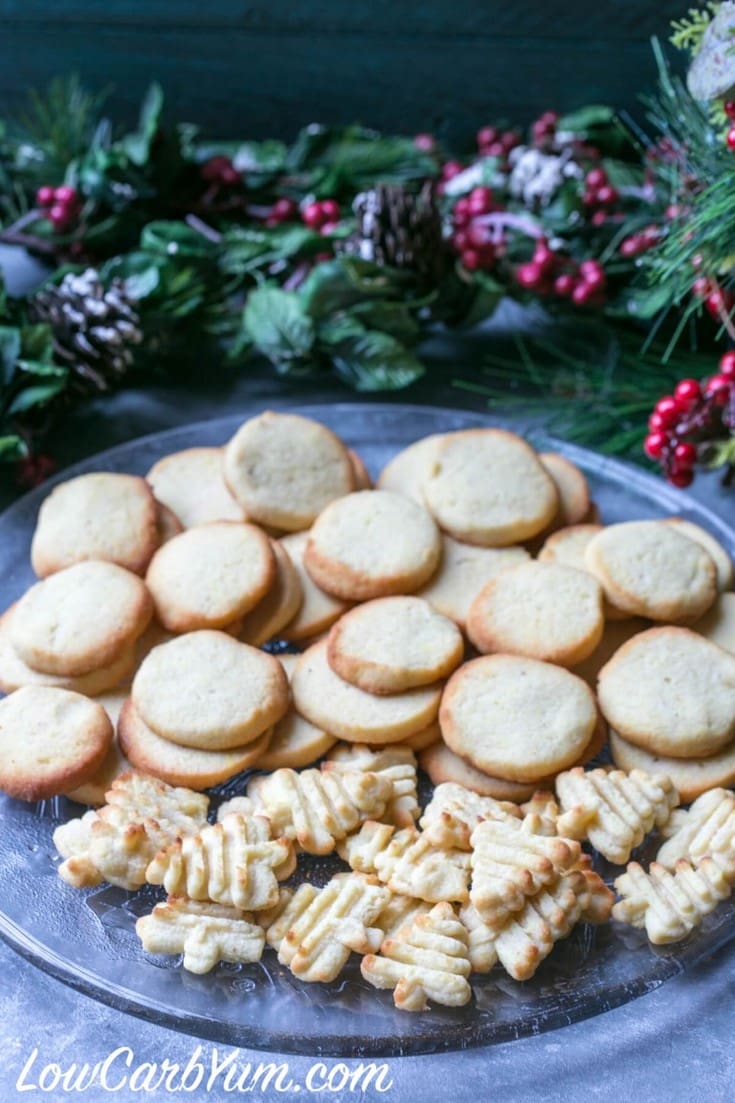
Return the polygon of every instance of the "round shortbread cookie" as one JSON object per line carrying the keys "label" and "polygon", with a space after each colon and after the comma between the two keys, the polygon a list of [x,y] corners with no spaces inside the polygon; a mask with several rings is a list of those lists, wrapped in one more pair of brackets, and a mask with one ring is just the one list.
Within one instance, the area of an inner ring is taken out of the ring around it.
{"label": "round shortbread cookie", "polygon": [[320,515],[310,531],[304,555],[305,567],[318,586],[344,600],[363,600],[414,591],[428,581],[438,566],[441,555],[441,543],[438,529],[427,511],[411,499],[386,491],[358,491],[331,503]]}
{"label": "round shortbread cookie", "polygon": [[112,725],[103,707],[83,696],[63,689],[41,686],[31,686],[19,690],[0,701],[0,789],[16,798],[29,801],[45,799],[74,788],[93,776],[105,758],[113,738]]}
{"label": "round shortbread cookie", "polygon": [[435,611],[429,603],[417,597],[396,596],[376,600],[358,606],[343,616],[331,629],[327,650],[329,664],[340,677],[367,692],[380,695],[397,693],[436,682],[447,677],[462,660],[464,651],[462,635],[452,621]]}
{"label": "round shortbread cookie", "polygon": [[[601,524],[585,523],[560,528],[548,537],[541,548],[537,557],[540,562],[555,563],[590,573],[585,560],[586,549],[593,538],[604,528]],[[631,615],[613,605],[603,594],[603,612],[607,620],[625,620]]]}
{"label": "round shortbread cookie", "polygon": [[689,803],[709,789],[720,787],[732,787],[735,783],[735,743],[730,743],[720,752],[705,758],[676,758],[651,753],[631,743],[612,729],[610,733],[610,745],[613,761],[618,768],[628,771],[639,768],[654,778],[664,776],[669,778],[677,789],[682,803]]}
{"label": "round shortbread cookie", "polygon": [[[116,777],[128,770],[131,764],[122,753],[116,735],[102,764],[92,777],[80,786],[64,794],[71,800],[93,807],[99,807],[106,803],[106,794]],[[129,686],[101,695],[96,700],[105,710],[116,733],[119,716],[123,706],[129,695]]]}
{"label": "round shortbread cookie", "polygon": [[487,546],[505,546],[519,543],[536,535],[551,523],[557,511],[559,500],[555,484],[530,446],[516,434],[496,429],[476,429],[447,434],[439,444],[431,470],[423,485],[424,500],[440,526],[456,538],[465,542]]}
{"label": "round shortbread cookie", "polygon": [[724,547],[707,531],[697,524],[678,517],[666,518],[666,523],[674,527],[676,531],[692,540],[706,550],[714,561],[717,574],[717,585],[720,592],[732,590],[735,579],[735,574],[732,560]]}
{"label": "round shortbread cookie", "polygon": [[77,477],[57,486],[42,504],[31,548],[31,561],[37,576],[43,578],[74,564],[89,560],[99,560],[114,563],[137,574],[144,573],[152,556],[159,544],[157,505],[149,486],[142,477],[112,473],[94,473]]}
{"label": "round shortbread cookie", "polygon": [[410,498],[424,505],[423,484],[431,473],[440,443],[443,439],[443,434],[433,434],[417,441],[401,451],[383,468],[376,482],[377,489],[394,492]]}
{"label": "round shortbread cookie", "polygon": [[600,582],[608,599],[623,611],[658,621],[683,623],[693,621],[704,614],[714,601],[717,593],[716,567],[711,557],[701,546],[677,531],[673,525],[659,521],[632,521],[612,525],[605,528],[590,541],[585,552],[586,567]]}
{"label": "round shortbread cookie", "polygon": [[184,526],[176,515],[171,509],[160,502],[156,501],[157,520],[157,524],[159,540],[159,546],[163,545],[176,536],[180,535],[184,530]]}
{"label": "round shortbread cookie", "polygon": [[256,765],[267,748],[271,734],[271,728],[245,747],[216,751],[181,746],[159,736],[146,724],[134,706],[131,698],[122,707],[118,728],[120,748],[133,766],[173,786],[180,786],[199,791],[220,783]]}
{"label": "round shortbread cookie", "polygon": [[224,465],[225,479],[232,493],[251,519],[287,531],[298,531],[308,528],[329,502],[351,492],[355,485],[355,474],[347,450],[338,437],[323,425],[302,416],[267,411],[244,423],[226,447]]}
{"label": "round shortbread cookie", "polygon": [[137,645],[131,645],[124,650],[117,659],[108,666],[79,677],[44,674],[29,667],[15,652],[10,637],[10,621],[15,606],[11,606],[0,618],[0,692],[11,693],[26,686],[44,685],[76,692],[88,697],[95,697],[110,690],[132,676],[137,666]]}
{"label": "round shortbread cookie", "polygon": [[603,667],[622,646],[635,636],[651,628],[651,622],[640,618],[626,617],[626,620],[614,620],[606,622],[602,637],[599,644],[588,658],[573,667],[573,673],[582,678],[595,690],[600,671]]}
{"label": "round shortbread cookie", "polygon": [[16,604],[10,624],[10,637],[14,650],[25,663],[40,672],[66,676],[85,675],[116,662],[146,629],[153,615],[153,603],[145,585],[138,576],[110,562],[87,561],[61,570],[33,586]]}
{"label": "round shortbread cookie", "polygon": [[658,627],[639,634],[622,646],[600,672],[598,690],[600,707],[610,725],[626,739],[652,753],[676,757],[699,757],[717,753],[735,737],[735,657],[690,629],[675,627]]}
{"label": "round shortbread cookie", "polygon": [[401,740],[421,731],[436,719],[442,688],[431,686],[388,697],[379,697],[365,692],[341,679],[330,667],[327,658],[327,641],[321,641],[300,656],[291,680],[295,709],[313,724],[337,737],[353,742],[384,744]]}
{"label": "round shortbread cookie", "polygon": [[538,458],[556,486],[559,500],[558,508],[552,523],[555,528],[580,524],[584,521],[589,512],[591,503],[589,488],[583,472],[572,462],[562,455],[554,452],[540,453]]}
{"label": "round shortbread cookie", "polygon": [[271,541],[271,547],[275,558],[276,572],[275,579],[269,591],[244,619],[239,635],[242,640],[254,646],[259,646],[278,635],[296,616],[302,604],[303,592],[299,575],[293,564],[286,548],[280,541]]}
{"label": "round shortbread cookie", "polygon": [[576,761],[590,742],[598,722],[598,714],[593,693],[586,683],[565,669],[532,659],[511,655],[493,655],[479,658],[463,665],[450,679],[443,694],[439,716],[443,737],[448,746],[477,769],[512,781],[532,782],[568,767]]}
{"label": "round shortbread cookie", "polygon": [[350,603],[344,602],[323,590],[314,582],[304,566],[304,555],[308,539],[308,531],[282,537],[279,542],[286,550],[299,579],[302,596],[302,602],[296,615],[280,630],[283,637],[288,640],[300,642],[310,640],[328,630],[349,607]]}
{"label": "round shortbread cookie", "polygon": [[728,592],[720,594],[715,603],[705,615],[692,626],[692,630],[705,637],[725,650],[735,654],[735,594]]}
{"label": "round shortbread cookie", "polygon": [[355,490],[363,490],[372,489],[373,483],[368,470],[361,456],[354,449],[348,449],[348,454],[353,471],[354,487]]}
{"label": "round shortbread cookie", "polygon": [[337,741],[336,737],[309,722],[292,708],[275,726],[267,751],[261,757],[258,763],[258,769],[273,770],[286,767],[296,769],[308,766],[324,755]]}
{"label": "round shortbread cookie", "polygon": [[142,718],[159,736],[181,745],[206,750],[225,750],[240,748],[256,739],[286,713],[290,699],[287,675],[278,659],[240,642],[221,632],[202,630],[178,637],[152,650],[142,664],[133,681],[132,698]]}
{"label": "round shortbread cookie", "polygon": [[530,557],[528,551],[522,547],[488,548],[463,543],[446,534],[442,534],[442,556],[440,565],[429,583],[418,592],[417,596],[424,598],[440,613],[452,620],[464,631],[470,606],[480,591],[489,581],[506,568],[528,561]]}
{"label": "round shortbread cookie", "polygon": [[215,447],[200,447],[185,450],[165,456],[152,467],[146,477],[157,499],[172,510],[185,528],[217,521],[243,521],[247,519],[244,511],[232,496],[225,482],[223,472],[224,449]]}
{"label": "round shortbread cookie", "polygon": [[507,569],[489,582],[480,592],[471,606],[467,620],[467,629],[470,640],[480,652],[515,654],[571,667],[582,661],[594,651],[603,636],[602,588],[589,573],[553,563],[530,561]]}
{"label": "round shortbread cookie", "polygon": [[276,562],[268,537],[254,525],[232,522],[216,522],[189,529],[160,548],[153,558],[146,576],[146,582],[153,598],[160,623],[171,632],[185,632],[208,628],[223,628],[253,609],[268,592],[276,578]]}
{"label": "round shortbread cookie", "polygon": [[[440,736],[439,740],[428,746],[419,756],[419,765],[428,775],[433,784],[437,785],[446,782],[454,782],[483,795],[490,796],[498,800],[509,800],[518,803],[529,799],[539,789],[553,789],[556,773],[529,783],[516,782],[490,775],[473,767],[449,748]],[[607,728],[601,716],[590,741],[572,767],[583,766],[602,751],[607,739]]]}

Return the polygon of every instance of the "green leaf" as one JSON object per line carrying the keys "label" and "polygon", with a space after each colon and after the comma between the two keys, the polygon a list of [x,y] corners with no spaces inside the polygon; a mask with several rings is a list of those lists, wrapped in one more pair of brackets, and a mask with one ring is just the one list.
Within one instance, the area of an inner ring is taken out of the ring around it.
{"label": "green leaf", "polygon": [[259,142],[246,142],[238,143],[232,157],[235,166],[240,172],[248,174],[269,173],[276,173],[284,171],[286,163],[287,147],[282,141],[272,139]]}
{"label": "green leaf", "polygon": [[137,130],[125,136],[120,143],[130,159],[136,166],[143,166],[148,162],[152,144],[160,126],[164,100],[162,88],[158,83],[154,82],[149,86],[141,107]]}
{"label": "green leaf", "polygon": [[64,366],[46,361],[22,359],[18,359],[18,366],[19,370],[27,374],[42,378],[57,378],[62,380],[66,380],[68,376],[68,369]]}
{"label": "green leaf", "polygon": [[597,105],[587,105],[563,115],[558,122],[558,129],[584,135],[593,128],[615,124],[616,112],[610,105]]}
{"label": "green leaf", "polygon": [[0,462],[12,462],[25,457],[28,453],[28,449],[22,438],[14,434],[0,436]]}
{"label": "green leaf", "polygon": [[318,317],[370,300],[394,297],[398,298],[411,282],[411,277],[398,271],[355,258],[342,257],[316,265],[302,285],[300,292],[309,314]]}
{"label": "green leaf", "polygon": [[408,303],[379,300],[357,303],[350,311],[352,317],[358,319],[366,328],[385,331],[405,345],[415,344],[421,336],[421,325]]}
{"label": "green leaf", "polygon": [[49,401],[64,390],[66,383],[65,379],[59,379],[54,382],[29,386],[18,393],[12,402],[7,412],[10,416],[23,412]]}
{"label": "green leaf", "polygon": [[330,346],[330,351],[337,374],[358,391],[367,392],[401,389],[410,385],[422,376],[425,370],[420,361],[398,341],[388,334],[377,331],[367,331],[360,335],[344,338],[341,342]]}
{"label": "green leaf", "polygon": [[459,319],[454,321],[453,325],[463,329],[472,328],[492,316],[506,291],[505,287],[501,284],[489,273],[475,273],[473,279],[473,288],[474,292]]}
{"label": "green leaf", "polygon": [[147,224],[141,233],[140,248],[163,258],[168,258],[180,256],[200,258],[214,258],[220,246],[182,221],[155,221]]}
{"label": "green leaf", "polygon": [[23,326],[22,335],[22,355],[24,359],[43,362],[49,364],[53,358],[53,335],[51,327],[47,322]]}
{"label": "green leaf", "polygon": [[21,330],[15,327],[3,326],[0,329],[0,381],[7,386],[12,379],[21,347]]}
{"label": "green leaf", "polygon": [[249,295],[243,317],[244,328],[256,347],[273,362],[297,360],[306,357],[312,348],[315,336],[313,323],[306,311],[298,294],[267,286],[253,290]]}

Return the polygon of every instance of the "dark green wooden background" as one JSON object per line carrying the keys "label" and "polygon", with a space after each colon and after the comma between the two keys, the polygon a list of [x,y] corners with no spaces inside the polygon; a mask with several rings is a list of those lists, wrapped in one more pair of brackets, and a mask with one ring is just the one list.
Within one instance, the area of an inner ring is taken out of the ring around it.
{"label": "dark green wooden background", "polygon": [[170,117],[191,119],[217,135],[291,136],[301,124],[316,120],[364,123],[405,133],[430,128],[455,143],[466,143],[479,123],[500,116],[525,122],[547,107],[565,110],[588,101],[608,101],[640,112],[636,95],[655,81],[649,36],[667,37],[669,19],[682,13],[688,0],[585,0],[534,0],[524,3],[477,0],[308,0],[0,0],[0,111],[17,106],[26,87],[42,84],[55,74],[76,71],[93,87],[114,86],[110,111],[122,118],[131,117],[147,82],[158,77],[167,91]]}

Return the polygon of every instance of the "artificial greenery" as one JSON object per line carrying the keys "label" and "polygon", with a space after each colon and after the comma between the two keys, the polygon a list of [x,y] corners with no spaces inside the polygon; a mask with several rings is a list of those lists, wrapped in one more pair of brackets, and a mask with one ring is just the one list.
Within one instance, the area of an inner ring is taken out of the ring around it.
{"label": "artificial greenery", "polygon": [[[120,134],[101,112],[106,98],[84,89],[76,78],[55,81],[45,95],[34,93],[22,118],[0,121],[0,242],[22,245],[49,262],[49,284],[59,285],[67,273],[92,269],[106,287],[117,281],[134,305],[144,340],[136,348],[131,379],[181,371],[205,357],[246,368],[253,355],[265,356],[282,375],[333,374],[361,392],[398,389],[417,381],[424,371],[420,345],[438,326],[468,328],[489,319],[503,296],[541,303],[550,315],[603,327],[603,339],[621,354],[609,387],[590,372],[582,389],[588,425],[604,428],[591,414],[603,406],[611,421],[598,445],[640,442],[647,394],[631,405],[626,370],[658,387],[677,373],[693,374],[699,362],[688,357],[691,342],[713,346],[718,331],[734,333],[729,296],[735,263],[735,195],[730,188],[732,153],[723,139],[727,122],[721,106],[698,105],[656,47],[660,70],[659,94],[648,102],[648,124],[643,128],[600,104],[534,121],[527,137],[486,127],[478,135],[478,149],[457,161],[435,143],[350,127],[308,126],[290,145],[278,140],[213,142],[191,125],[166,123],[162,88],[153,83],[144,100],[136,128]],[[33,298],[15,301],[0,291],[0,461],[30,453],[48,421],[74,394],[74,364],[58,361],[51,325],[35,322]],[[385,184],[399,187],[387,226],[409,241],[411,204],[399,192],[425,195],[431,181],[444,241],[430,265],[421,263],[419,240],[403,251],[413,260],[403,266],[390,242],[363,247],[365,201],[355,197],[373,192],[391,203]],[[674,24],[674,44],[696,54],[719,4],[710,3]],[[701,273],[724,295],[714,323],[701,324],[702,300],[691,296],[692,282]],[[506,391],[528,366],[528,357],[494,369]],[[481,377],[462,384],[484,387]]]}

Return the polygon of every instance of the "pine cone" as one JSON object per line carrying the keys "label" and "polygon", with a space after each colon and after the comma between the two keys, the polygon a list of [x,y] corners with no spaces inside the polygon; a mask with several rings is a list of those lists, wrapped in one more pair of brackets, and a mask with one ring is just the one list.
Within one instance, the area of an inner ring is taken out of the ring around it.
{"label": "pine cone", "polygon": [[353,206],[358,221],[357,232],[345,244],[346,251],[379,265],[413,270],[423,283],[437,282],[443,269],[445,253],[442,238],[441,218],[434,198],[432,181],[427,181],[416,195],[398,185],[380,184],[356,197]]}
{"label": "pine cone", "polygon": [[114,280],[106,290],[96,269],[90,268],[80,274],[67,274],[58,286],[48,287],[37,294],[31,304],[31,313],[35,321],[48,323],[52,328],[55,354],[59,361],[68,365],[71,373],[70,386],[79,393],[88,394],[108,391],[120,383],[132,365],[133,347],[143,341],[139,317],[120,280]]}

